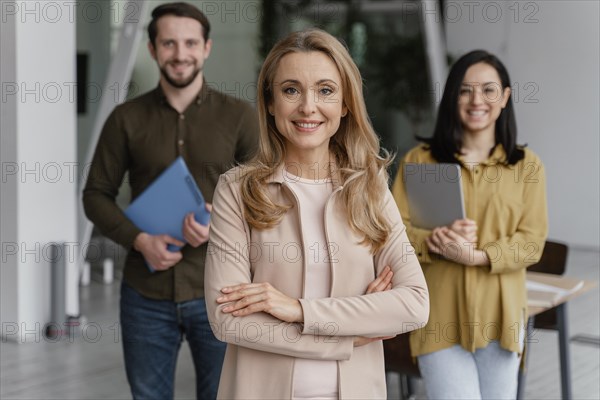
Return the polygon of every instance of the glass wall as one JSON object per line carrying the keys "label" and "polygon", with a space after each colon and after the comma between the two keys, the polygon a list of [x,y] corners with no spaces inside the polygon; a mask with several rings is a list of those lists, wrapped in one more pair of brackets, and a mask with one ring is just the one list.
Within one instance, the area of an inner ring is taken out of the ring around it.
{"label": "glass wall", "polygon": [[398,155],[390,172],[394,177],[401,156],[416,144],[415,135],[430,136],[434,124],[436,95],[432,88],[426,52],[423,22],[419,12],[414,12],[421,2],[397,1],[372,1],[365,0],[340,2],[324,1],[264,1],[260,51],[264,57],[275,41],[289,32],[315,26],[325,30],[344,41],[363,76],[366,103],[372,122],[382,141],[382,147]]}

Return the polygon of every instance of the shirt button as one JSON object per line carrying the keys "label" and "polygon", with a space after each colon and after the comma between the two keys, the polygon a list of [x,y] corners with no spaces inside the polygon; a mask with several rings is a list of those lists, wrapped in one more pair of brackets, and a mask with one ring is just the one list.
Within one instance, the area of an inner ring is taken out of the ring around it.
{"label": "shirt button", "polygon": [[179,146],[183,146],[184,144],[184,140],[180,139],[178,142]]}
{"label": "shirt button", "polygon": [[185,119],[185,115],[181,114],[180,114],[179,118],[182,120],[184,120]]}

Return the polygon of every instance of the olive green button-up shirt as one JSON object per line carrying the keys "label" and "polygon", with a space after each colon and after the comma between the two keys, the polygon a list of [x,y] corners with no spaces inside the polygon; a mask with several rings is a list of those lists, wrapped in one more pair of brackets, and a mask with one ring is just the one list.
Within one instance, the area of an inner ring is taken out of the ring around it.
{"label": "olive green button-up shirt", "polygon": [[206,201],[211,203],[219,176],[240,162],[245,161],[256,150],[258,143],[258,125],[255,110],[247,103],[211,89],[205,82],[195,101],[182,114],[171,107],[159,85],[156,89],[116,107],[105,123],[93,158],[83,196],[84,207],[87,216],[105,236],[129,249],[124,270],[124,281],[140,293],[149,298],[171,300],[179,302],[204,296],[204,266],[207,244],[197,248],[187,245],[182,249],[183,258],[177,265],[165,271],[150,272],[141,254],[131,247],[136,237],[141,232],[124,214],[114,201],[126,174],[133,200],[179,156],[183,157]]}
{"label": "olive green button-up shirt", "polygon": [[540,260],[548,230],[545,176],[543,163],[533,152],[525,148],[525,158],[512,166],[503,164],[506,156],[502,145],[497,145],[488,159],[477,165],[461,165],[461,178],[467,218],[476,221],[478,241],[472,248],[485,251],[490,261],[490,266],[467,266],[453,262],[429,251],[425,241],[432,231],[412,226],[402,173],[405,163],[436,163],[427,147],[422,145],[413,149],[405,156],[392,190],[407,229],[409,239],[413,245],[423,269],[429,289],[430,299],[430,318],[425,328],[412,332],[410,340],[412,356],[417,356],[444,349],[457,344],[472,352],[487,345],[490,341],[497,340],[504,349],[520,353],[523,348],[523,335],[527,317],[527,295],[525,285],[526,268]]}

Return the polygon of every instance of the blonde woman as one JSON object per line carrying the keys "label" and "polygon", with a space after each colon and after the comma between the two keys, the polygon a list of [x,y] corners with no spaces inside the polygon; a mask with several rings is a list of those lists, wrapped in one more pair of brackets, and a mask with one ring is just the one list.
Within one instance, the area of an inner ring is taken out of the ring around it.
{"label": "blonde woman", "polygon": [[368,119],[362,93],[362,77],[344,46],[332,36],[320,30],[309,30],[291,34],[275,45],[264,62],[258,81],[258,109],[261,137],[259,153],[253,161],[222,176],[214,196],[205,286],[210,321],[216,337],[228,343],[218,397],[227,399],[346,398],[386,398],[382,339],[423,326],[428,317],[428,292],[420,266],[407,238],[399,212],[387,187],[387,158],[380,157],[379,141]]}

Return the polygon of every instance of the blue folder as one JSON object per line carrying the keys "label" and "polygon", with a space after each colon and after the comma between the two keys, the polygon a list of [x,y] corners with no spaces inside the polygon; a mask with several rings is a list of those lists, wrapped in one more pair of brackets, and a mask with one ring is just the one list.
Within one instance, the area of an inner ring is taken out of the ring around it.
{"label": "blue folder", "polygon": [[[149,234],[156,235],[166,234],[179,240],[185,242],[183,235],[183,224],[185,216],[190,212],[194,213],[196,221],[203,225],[209,225],[210,213],[206,210],[204,198],[182,157],[179,157],[164,171],[127,207],[124,213],[139,229]],[[179,247],[172,245],[167,248],[171,251],[178,251]]]}

